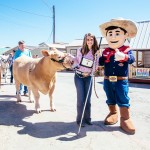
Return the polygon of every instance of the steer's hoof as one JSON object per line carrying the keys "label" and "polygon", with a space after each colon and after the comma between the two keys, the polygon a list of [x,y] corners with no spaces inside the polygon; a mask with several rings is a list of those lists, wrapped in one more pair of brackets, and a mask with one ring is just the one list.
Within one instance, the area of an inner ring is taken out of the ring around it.
{"label": "steer's hoof", "polygon": [[41,113],[41,109],[36,109],[36,113],[38,114]]}
{"label": "steer's hoof", "polygon": [[30,103],[34,103],[34,100],[30,100]]}
{"label": "steer's hoof", "polygon": [[21,100],[17,100],[18,103],[23,101],[21,101]]}
{"label": "steer's hoof", "polygon": [[55,107],[54,109],[50,109],[51,112],[55,112],[56,111]]}

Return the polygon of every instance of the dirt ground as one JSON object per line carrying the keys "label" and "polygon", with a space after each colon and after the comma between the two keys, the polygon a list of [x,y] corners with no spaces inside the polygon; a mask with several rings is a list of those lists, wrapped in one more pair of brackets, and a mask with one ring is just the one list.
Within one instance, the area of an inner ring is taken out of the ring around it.
{"label": "dirt ground", "polygon": [[112,126],[104,126],[103,121],[109,111],[105,102],[106,98],[105,94],[103,90],[103,81],[102,77],[96,78],[96,91],[98,94],[99,98],[96,98],[93,88],[92,101],[92,122],[95,124],[92,126],[87,126],[81,129],[80,135],[77,136],[78,128],[75,121],[76,119],[76,92],[74,84],[74,73],[58,73],[57,80],[56,88],[54,94],[54,99],[57,111],[55,112],[49,112],[49,100],[48,95],[41,94],[40,100],[42,111],[41,115],[34,112],[34,103],[29,103],[28,97],[23,97],[23,102],[18,104],[15,97],[15,84],[9,84],[9,80],[8,78],[6,85],[2,79],[3,84],[0,90],[0,150],[64,150],[111,150],[150,150],[150,144],[149,146],[150,138],[150,85],[136,84],[130,83],[129,92],[129,96],[131,99],[131,117],[134,124],[136,128],[136,135],[129,135],[125,133],[120,129],[119,124],[120,122]]}

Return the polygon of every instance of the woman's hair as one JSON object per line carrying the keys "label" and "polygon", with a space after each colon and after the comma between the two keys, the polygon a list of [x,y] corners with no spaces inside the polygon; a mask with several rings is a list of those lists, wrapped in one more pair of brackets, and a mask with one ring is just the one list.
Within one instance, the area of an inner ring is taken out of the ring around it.
{"label": "woman's hair", "polygon": [[84,38],[81,52],[83,56],[84,55],[86,54],[90,51],[89,50],[87,43],[87,36],[89,36],[93,38],[94,42],[92,46],[92,53],[94,56],[98,49],[98,44],[95,36],[90,33],[86,33],[88,34],[85,34]]}

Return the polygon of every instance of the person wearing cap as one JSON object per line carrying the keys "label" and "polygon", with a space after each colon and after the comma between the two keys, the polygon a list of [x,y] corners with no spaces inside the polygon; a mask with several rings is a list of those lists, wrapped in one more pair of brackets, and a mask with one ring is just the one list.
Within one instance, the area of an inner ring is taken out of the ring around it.
{"label": "person wearing cap", "polygon": [[[22,39],[22,41],[19,41],[18,44],[18,48],[15,53],[14,58],[14,60],[23,55],[25,55],[29,57],[32,57],[31,51],[30,50],[25,48],[25,43]],[[24,95],[25,96],[29,96],[27,95],[28,91],[27,86],[24,86],[24,93],[23,91]],[[20,86],[20,93],[21,93],[23,85],[21,83]]]}
{"label": "person wearing cap", "polygon": [[125,46],[125,42],[128,38],[132,38],[136,36],[137,30],[136,24],[132,21],[121,18],[117,18],[119,19],[113,19],[108,22],[104,23],[99,26],[102,34],[106,39],[109,47],[104,50],[101,57],[99,59],[99,65],[104,66],[104,90],[106,94],[107,99],[106,102],[108,106],[110,112],[109,113],[105,119],[104,122],[105,125],[112,125],[117,123],[118,121],[118,112],[117,105],[118,105],[120,113],[120,127],[126,132],[130,134],[134,134],[135,132],[135,128],[131,120],[130,115],[130,99],[128,95],[128,70],[129,64],[132,64],[135,60],[132,51],[129,46]]}

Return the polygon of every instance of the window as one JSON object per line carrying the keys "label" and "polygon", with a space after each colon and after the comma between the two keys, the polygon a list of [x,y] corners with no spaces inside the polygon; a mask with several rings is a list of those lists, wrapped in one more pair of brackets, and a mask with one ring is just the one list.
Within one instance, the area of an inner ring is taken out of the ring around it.
{"label": "window", "polygon": [[77,54],[77,49],[70,49],[70,54],[72,54],[74,56],[78,55]]}

